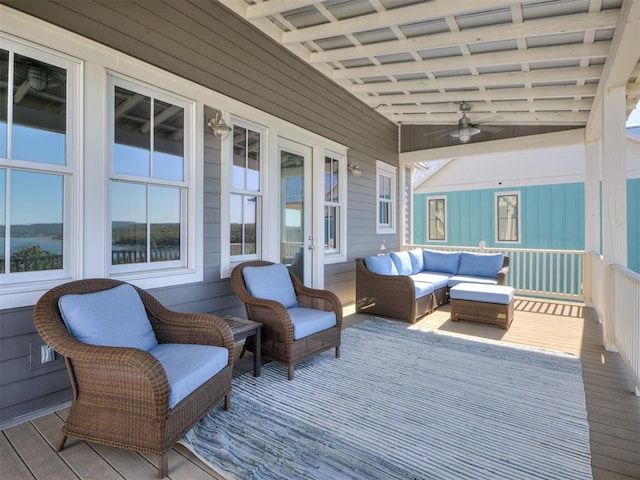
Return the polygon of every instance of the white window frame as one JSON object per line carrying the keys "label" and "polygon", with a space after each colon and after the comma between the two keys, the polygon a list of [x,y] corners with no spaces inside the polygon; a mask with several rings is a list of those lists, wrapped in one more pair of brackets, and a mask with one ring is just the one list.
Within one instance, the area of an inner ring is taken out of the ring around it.
{"label": "white window frame", "polygon": [[[397,230],[397,168],[378,160],[376,163],[376,195],[375,199],[376,217],[376,234],[395,234]],[[388,224],[381,223],[380,212],[380,205],[381,203],[379,187],[381,177],[386,177],[390,179],[390,199],[384,202],[389,205],[390,218]]]}
{"label": "white window frame", "polygon": [[[184,273],[195,273],[197,269],[195,231],[196,233],[195,214],[196,208],[195,195],[196,185],[194,172],[197,159],[195,148],[196,127],[195,116],[195,102],[178,95],[153,86],[145,82],[129,79],[116,72],[107,72],[107,118],[106,129],[107,135],[109,175],[106,181],[109,194],[107,218],[105,260],[110,277],[131,281],[137,279],[168,276]],[[150,177],[143,177],[114,173],[114,94],[116,86],[160,100],[184,108],[184,181],[169,181]],[[130,182],[148,186],[166,186],[181,189],[181,257],[180,261],[136,263],[121,265],[112,265],[111,210],[111,187],[114,181]]]}
{"label": "white window frame", "polygon": [[[264,258],[265,218],[267,208],[265,204],[266,193],[265,192],[268,175],[269,144],[267,140],[269,133],[266,127],[239,117],[222,114],[223,118],[231,128],[229,136],[221,142],[221,229],[220,233],[221,243],[221,277],[226,278],[237,264],[246,261]],[[233,130],[235,126],[251,130],[260,134],[260,149],[261,153],[260,164],[260,181],[259,192],[236,191],[232,190],[233,142]],[[254,195],[259,198],[256,214],[256,253],[250,255],[232,256],[230,249],[230,197],[231,193],[248,194]]]}
{"label": "white window frame", "polygon": [[[520,191],[500,191],[495,193],[494,201],[495,223],[495,240],[496,244],[520,244],[522,241],[522,214],[521,195]],[[517,235],[518,236],[517,240],[499,240],[499,208],[498,204],[499,198],[504,196],[516,196],[517,200],[517,217],[518,222]]]}
{"label": "white window frame", "polygon": [[[338,207],[337,232],[338,242],[334,249],[324,249],[323,254],[324,264],[340,263],[346,261],[347,241],[346,242],[347,232],[346,226],[347,220],[347,160],[345,155],[339,154],[329,150],[324,150],[322,165],[324,173],[324,160],[328,157],[338,162],[338,202],[323,202],[323,212],[322,217],[324,220],[324,206]],[[324,229],[322,235],[324,246]],[[323,230],[325,226],[323,220],[322,225]]]}
{"label": "white window frame", "polygon": [[[12,54],[17,54],[56,66],[66,71],[66,128],[65,141],[66,165],[55,165],[32,161],[15,160],[11,158],[10,126],[13,118],[12,101],[8,101],[7,136],[8,158],[0,158],[0,168],[7,169],[7,181],[11,172],[16,170],[57,175],[63,176],[63,268],[58,270],[12,273],[0,273],[0,282],[1,288],[0,299],[4,309],[34,303],[42,293],[56,285],[76,277],[81,271],[82,254],[81,250],[82,234],[77,232],[83,207],[77,199],[82,195],[81,147],[82,129],[81,100],[83,96],[82,87],[82,60],[2,34],[2,49],[10,52],[9,61],[11,66],[8,73],[11,86],[13,69]],[[5,249],[6,263],[10,260],[8,244]],[[9,209],[10,191],[7,187],[6,204]],[[10,219],[5,218],[6,223],[10,223]]]}
{"label": "white window frame", "polygon": [[[448,221],[447,200],[447,196],[431,196],[426,198],[427,222],[427,242],[438,242],[442,243],[447,242],[448,234]],[[430,212],[430,201],[437,201],[442,199],[444,202],[444,239],[434,239],[430,238],[431,225]]]}

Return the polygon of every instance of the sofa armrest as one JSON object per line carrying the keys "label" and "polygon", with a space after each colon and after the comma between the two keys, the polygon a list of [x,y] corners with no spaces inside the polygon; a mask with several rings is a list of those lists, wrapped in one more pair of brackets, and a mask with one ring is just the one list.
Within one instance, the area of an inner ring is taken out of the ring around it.
{"label": "sofa armrest", "polygon": [[506,285],[506,278],[509,268],[510,261],[509,257],[505,256],[504,255],[503,262],[503,267],[498,271],[497,278],[497,284],[500,285]]}

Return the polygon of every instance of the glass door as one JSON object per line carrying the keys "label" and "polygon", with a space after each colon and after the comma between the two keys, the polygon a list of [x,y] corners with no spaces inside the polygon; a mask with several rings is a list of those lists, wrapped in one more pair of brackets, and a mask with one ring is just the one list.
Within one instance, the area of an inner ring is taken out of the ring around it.
{"label": "glass door", "polygon": [[311,148],[282,138],[279,141],[280,173],[280,262],[284,264],[306,285],[312,285],[312,257],[315,247],[312,231],[311,198],[311,171],[312,155]]}

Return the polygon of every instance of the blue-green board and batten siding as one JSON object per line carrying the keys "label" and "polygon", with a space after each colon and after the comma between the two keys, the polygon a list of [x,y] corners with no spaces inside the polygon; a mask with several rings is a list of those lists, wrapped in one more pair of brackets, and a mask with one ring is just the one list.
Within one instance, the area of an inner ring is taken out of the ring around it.
{"label": "blue-green board and batten siding", "polygon": [[[414,195],[414,244],[426,245],[478,246],[480,241],[484,241],[486,247],[507,248],[569,250],[584,250],[585,214],[584,182],[491,189],[421,193]],[[520,196],[521,238],[519,243],[496,242],[496,196],[497,192],[518,192]],[[627,181],[628,268],[640,273],[640,179],[635,178]],[[446,241],[428,241],[427,223],[427,198],[446,197]]]}

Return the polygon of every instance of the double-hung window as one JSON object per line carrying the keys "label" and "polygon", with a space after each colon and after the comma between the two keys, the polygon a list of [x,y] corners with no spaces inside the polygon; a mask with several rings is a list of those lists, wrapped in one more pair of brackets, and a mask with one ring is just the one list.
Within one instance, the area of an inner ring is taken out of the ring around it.
{"label": "double-hung window", "polygon": [[344,211],[344,198],[345,194],[342,180],[345,174],[341,165],[344,161],[344,157],[335,154],[327,153],[324,160],[324,251],[325,259],[344,253],[343,237],[344,233],[343,229],[344,221],[343,215]]}
{"label": "double-hung window", "polygon": [[377,178],[376,187],[377,209],[377,219],[376,221],[377,233],[391,234],[396,233],[396,208],[397,174],[397,168],[378,160],[376,164]]}
{"label": "double-hung window", "polygon": [[446,223],[446,197],[431,197],[427,199],[428,223],[428,241],[446,241],[447,224]]}
{"label": "double-hung window", "polygon": [[258,259],[261,252],[261,236],[260,223],[262,203],[263,137],[261,130],[250,125],[237,121],[233,125],[232,140],[233,156],[230,174],[229,219],[229,252],[231,262],[239,262],[251,259]]}
{"label": "double-hung window", "polygon": [[77,265],[74,253],[78,247],[74,238],[74,202],[77,141],[79,136],[77,121],[79,64],[63,57],[2,38],[4,46],[0,50],[0,282],[7,293],[27,292],[28,282],[64,279],[72,276]]}
{"label": "double-hung window", "polygon": [[520,196],[518,192],[500,192],[496,194],[496,208],[497,242],[520,242]]}
{"label": "double-hung window", "polygon": [[153,272],[159,270],[193,268],[189,263],[188,248],[194,245],[193,232],[188,226],[188,219],[193,217],[195,208],[190,202],[193,187],[190,172],[195,160],[191,139],[193,135],[193,103],[186,100],[112,75],[109,80],[111,127],[111,175],[109,183],[110,229],[111,245],[109,259],[111,274]]}

